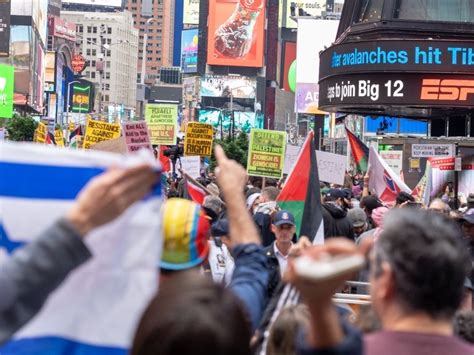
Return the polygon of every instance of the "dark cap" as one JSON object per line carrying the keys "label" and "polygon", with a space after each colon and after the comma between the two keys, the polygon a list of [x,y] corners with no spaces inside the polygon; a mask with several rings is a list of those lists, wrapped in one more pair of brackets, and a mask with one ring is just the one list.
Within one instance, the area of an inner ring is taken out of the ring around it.
{"label": "dark cap", "polygon": [[345,188],[340,191],[343,193],[345,199],[349,200],[352,199],[352,190],[348,188]]}
{"label": "dark cap", "polygon": [[368,211],[369,215],[372,211],[373,210],[379,207],[383,207],[383,205],[382,203],[377,197],[373,196],[366,196],[362,198],[360,202],[360,208],[364,208]]}
{"label": "dark cap", "polygon": [[211,234],[213,237],[217,237],[228,236],[229,234],[229,227],[228,220],[226,219],[221,219],[216,222],[212,224],[211,230]]}
{"label": "dark cap", "polygon": [[294,217],[290,212],[285,210],[281,210],[274,216],[273,221],[273,225],[278,226],[285,224],[289,224],[295,226],[295,221]]}
{"label": "dark cap", "polygon": [[466,222],[470,224],[474,224],[474,208],[471,208],[465,213],[464,214],[460,220],[462,222]]}
{"label": "dark cap", "polygon": [[326,196],[329,197],[336,199],[341,198],[345,198],[345,195],[343,191],[339,189],[330,189]]}

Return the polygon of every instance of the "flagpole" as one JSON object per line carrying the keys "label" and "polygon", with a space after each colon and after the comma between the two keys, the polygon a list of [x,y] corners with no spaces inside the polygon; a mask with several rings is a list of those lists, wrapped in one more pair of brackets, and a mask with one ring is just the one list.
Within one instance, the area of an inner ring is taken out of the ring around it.
{"label": "flagpole", "polygon": [[262,180],[262,189],[265,188],[266,182],[266,177],[263,177]]}

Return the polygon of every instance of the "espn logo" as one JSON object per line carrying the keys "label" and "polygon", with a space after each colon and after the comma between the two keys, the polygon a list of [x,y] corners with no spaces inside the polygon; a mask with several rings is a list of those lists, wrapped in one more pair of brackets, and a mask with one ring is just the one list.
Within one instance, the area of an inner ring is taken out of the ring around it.
{"label": "espn logo", "polygon": [[420,99],[424,100],[447,101],[467,101],[470,94],[474,94],[474,80],[436,79],[423,79]]}

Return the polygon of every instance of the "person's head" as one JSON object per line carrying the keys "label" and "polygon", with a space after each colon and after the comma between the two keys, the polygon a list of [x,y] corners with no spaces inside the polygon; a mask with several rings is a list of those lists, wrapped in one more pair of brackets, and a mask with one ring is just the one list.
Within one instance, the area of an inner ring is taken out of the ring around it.
{"label": "person's head", "polygon": [[396,209],[386,215],[384,222],[384,229],[374,246],[371,256],[371,268],[370,277],[372,305],[383,323],[391,319],[413,314],[426,316],[434,320],[449,321],[460,305],[463,295],[463,286],[468,256],[460,236],[461,232],[455,223],[443,215],[420,210]]}
{"label": "person's head", "polygon": [[295,220],[293,215],[289,211],[281,210],[274,216],[271,227],[272,231],[275,235],[276,239],[276,243],[279,245],[285,245],[287,246],[291,244],[291,241],[295,232],[296,228]]}
{"label": "person's head", "polygon": [[360,208],[364,209],[365,213],[366,211],[367,216],[371,216],[373,210],[384,205],[382,203],[377,197],[373,196],[365,196],[361,199],[360,204]]}
{"label": "person's head", "polygon": [[250,326],[249,321],[241,304],[235,295],[229,290],[194,272],[188,272],[179,273],[160,286],[159,292],[152,300],[143,314],[136,331],[131,351],[131,355],[166,355],[187,354],[250,355]]}
{"label": "person's head", "polygon": [[367,216],[364,211],[360,208],[354,208],[349,210],[347,215],[352,224],[355,235],[358,236],[360,235],[367,230],[368,226],[367,220]]}
{"label": "person's head", "polygon": [[211,236],[214,238],[218,238],[227,245],[230,243],[229,232],[229,224],[227,219],[221,219],[216,222],[212,224],[211,231]]}
{"label": "person's head", "polygon": [[209,249],[207,240],[210,232],[210,223],[201,206],[189,200],[181,199],[168,199],[163,207],[163,248],[160,266],[161,270],[168,271],[177,271],[186,270],[198,266],[207,258]]}
{"label": "person's head", "polygon": [[260,202],[260,198],[261,194],[259,193],[254,193],[247,198],[246,202],[246,206],[250,213],[253,214],[254,214],[255,210],[258,206]]}
{"label": "person's head", "polygon": [[465,238],[471,241],[474,241],[474,209],[469,209],[462,217],[460,220],[464,234]]}
{"label": "person's head", "polygon": [[339,189],[330,189],[325,196],[324,201],[327,202],[333,202],[342,207],[343,205],[344,207],[344,200],[345,196],[343,191]]}
{"label": "person's head", "polygon": [[217,196],[215,196],[209,195],[204,198],[203,207],[204,207],[211,210],[218,216],[223,212],[224,208],[224,204],[222,200]]}
{"label": "person's head", "polygon": [[455,314],[453,321],[453,328],[454,334],[469,343],[474,344],[474,311],[462,311]]}
{"label": "person's head", "polygon": [[385,215],[389,212],[389,209],[386,207],[379,207],[375,209],[372,212],[371,216],[375,226],[381,228],[383,227]]}
{"label": "person's head", "polygon": [[276,201],[277,198],[280,192],[280,191],[277,187],[271,186],[267,187],[266,187],[263,189],[262,190],[260,198],[262,204],[263,203],[272,201]]}
{"label": "person's head", "polygon": [[246,192],[246,199],[252,195],[252,194],[259,193],[259,194],[261,193],[261,189],[260,188],[253,187],[249,188]]}
{"label": "person's head", "polygon": [[445,203],[445,202],[438,198],[436,198],[431,202],[429,206],[429,210],[443,214],[446,214],[448,217],[449,215],[450,209],[449,205]]}
{"label": "person's head", "polygon": [[218,187],[214,182],[210,182],[210,183],[206,185],[206,188],[215,196],[219,196],[220,192],[220,191]]}
{"label": "person's head", "polygon": [[404,203],[409,202],[415,202],[415,198],[411,195],[403,190],[396,195],[396,207],[398,207]]}
{"label": "person's head", "polygon": [[306,306],[300,303],[299,305],[291,306],[284,308],[277,317],[270,330],[270,334],[268,340],[267,349],[266,353],[269,355],[283,355],[281,354],[289,355],[296,354],[296,340],[300,332],[306,332],[309,327],[310,314]]}

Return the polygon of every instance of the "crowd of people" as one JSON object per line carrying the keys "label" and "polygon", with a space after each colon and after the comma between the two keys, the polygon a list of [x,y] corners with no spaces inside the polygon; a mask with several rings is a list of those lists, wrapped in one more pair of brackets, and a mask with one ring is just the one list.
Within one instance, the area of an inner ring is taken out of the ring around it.
{"label": "crowd of people", "polygon": [[[313,245],[311,237],[296,235],[296,222],[292,212],[278,208],[277,199],[284,181],[266,181],[265,187],[248,177],[243,167],[227,158],[221,147],[216,146],[215,153],[218,164],[215,173],[206,173],[201,181],[211,192],[200,205],[186,198],[186,193],[173,189],[163,207],[163,251],[159,269],[160,289],[144,312],[138,325],[131,349],[133,355],[158,354],[349,354],[474,354],[473,272],[474,260],[474,194],[470,194],[461,212],[452,209],[445,199],[434,199],[429,206],[422,206],[409,194],[400,192],[393,206],[388,206],[367,191],[368,181],[361,175],[347,178],[344,187],[321,185],[321,200],[325,245]],[[150,167],[143,165],[135,168],[110,170],[91,180],[78,197],[70,212],[34,241],[17,251],[0,269],[0,341],[4,342],[39,311],[49,295],[71,271],[92,256],[83,241],[90,231],[116,218],[132,204],[146,196],[159,179]],[[363,255],[367,263],[356,273],[349,271],[315,281],[299,275],[294,261],[303,256],[318,260],[355,255]],[[368,302],[362,306],[334,300],[334,294],[362,294]],[[283,298],[295,301],[284,305]],[[348,284],[348,280],[356,281],[356,286]]]}

